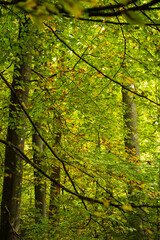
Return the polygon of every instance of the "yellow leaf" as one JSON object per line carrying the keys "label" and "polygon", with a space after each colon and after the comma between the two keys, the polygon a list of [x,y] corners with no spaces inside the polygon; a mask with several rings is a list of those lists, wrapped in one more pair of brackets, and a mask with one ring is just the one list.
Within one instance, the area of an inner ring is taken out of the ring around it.
{"label": "yellow leaf", "polygon": [[147,207],[144,207],[143,209],[147,214],[149,212]]}
{"label": "yellow leaf", "polygon": [[23,148],[23,144],[19,144],[18,147]]}
{"label": "yellow leaf", "polygon": [[104,202],[103,203],[106,208],[108,208],[110,205],[110,201],[106,199],[102,201]]}
{"label": "yellow leaf", "polygon": [[28,10],[29,10],[37,6],[37,4],[35,0],[27,0],[26,3],[26,7],[24,7]]}
{"label": "yellow leaf", "polygon": [[132,206],[128,204],[125,204],[121,206],[122,209],[128,211],[133,211],[133,210]]}
{"label": "yellow leaf", "polygon": [[145,230],[149,233],[147,234],[153,235],[153,232],[151,230],[147,229]]}
{"label": "yellow leaf", "polygon": [[98,212],[93,213],[96,215],[94,216],[101,217],[102,217],[102,213]]}
{"label": "yellow leaf", "polygon": [[125,83],[131,84],[135,81],[130,77],[128,77],[120,73],[118,75],[123,81],[123,83]]}
{"label": "yellow leaf", "polygon": [[145,188],[146,184],[143,184],[143,183],[138,186],[141,188]]}

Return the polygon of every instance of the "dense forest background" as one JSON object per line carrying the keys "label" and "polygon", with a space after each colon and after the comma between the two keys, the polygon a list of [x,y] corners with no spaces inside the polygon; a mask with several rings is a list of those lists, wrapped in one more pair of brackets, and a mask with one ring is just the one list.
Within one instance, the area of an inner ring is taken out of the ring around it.
{"label": "dense forest background", "polygon": [[160,202],[159,198],[160,186],[160,138],[159,134],[160,126],[160,78],[160,3],[156,0],[117,0],[83,0],[79,1],[69,0],[64,1],[52,0],[45,1],[37,0],[9,0],[0,2],[0,145],[0,176],[1,218],[0,228],[2,240],[30,239],[35,240],[67,239],[88,240],[96,239],[103,240],[156,240],[160,239]]}

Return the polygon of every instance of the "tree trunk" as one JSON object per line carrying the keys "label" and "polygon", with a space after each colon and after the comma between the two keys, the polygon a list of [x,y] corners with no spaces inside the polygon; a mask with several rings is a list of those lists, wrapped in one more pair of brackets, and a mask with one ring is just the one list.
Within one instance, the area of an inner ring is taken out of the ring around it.
{"label": "tree trunk", "polygon": [[[127,157],[129,160],[134,162],[133,165],[132,170],[134,170],[135,174],[140,175],[138,164],[139,158],[140,157],[139,142],[137,128],[137,120],[136,105],[133,100],[133,96],[124,89],[122,89],[122,94],[124,106],[124,113],[123,118],[124,116],[125,132],[124,140],[125,146],[125,150],[127,155],[126,159]],[[140,218],[141,212],[137,210],[137,213],[133,212],[132,211],[129,215],[128,220],[130,227],[134,228],[136,231],[131,232],[128,237],[128,239],[131,239],[142,240],[144,236],[143,234],[142,227],[142,219]],[[132,196],[132,186],[128,185],[128,197],[130,202],[133,202],[139,199],[134,199],[136,198]],[[127,86],[130,88],[134,88],[134,85],[131,84]]]}
{"label": "tree trunk", "polygon": [[[35,217],[35,221],[36,223],[40,223],[42,218],[46,218],[46,188],[44,180],[44,178],[39,172],[35,170],[34,172],[35,180],[35,206],[38,211],[38,215]],[[33,155],[33,159],[34,163],[40,167],[41,166],[43,150],[43,143],[41,139],[37,133],[33,133],[32,139],[33,145],[34,154]],[[35,124],[38,129],[42,128],[41,127],[41,123],[36,122]]]}
{"label": "tree trunk", "polygon": [[[50,191],[50,200],[49,213],[49,217],[53,222],[57,222],[57,216],[59,207],[58,204],[58,196],[60,193],[60,189],[56,184],[52,182],[51,184]],[[56,166],[52,167],[51,172],[51,176],[52,178],[60,183],[60,167],[58,163],[58,166]]]}
{"label": "tree trunk", "polygon": [[[51,184],[50,191],[50,197],[49,214],[49,218],[50,218],[52,222],[58,222],[58,218],[57,216],[59,207],[58,204],[58,196],[60,193],[60,188],[56,184],[52,182]],[[60,133],[61,121],[60,116],[56,117],[55,118],[54,128],[55,138],[55,142],[54,146],[57,150],[58,152],[58,147],[60,143],[61,139],[61,131]],[[51,169],[51,177],[60,183],[60,167],[59,162],[55,164],[54,164],[52,168]]]}
{"label": "tree trunk", "polygon": [[[124,88],[122,91],[123,101],[125,109],[124,117],[124,121],[126,129],[126,133],[124,139],[126,149],[126,153],[127,152],[133,156],[137,156],[139,158],[140,153],[139,146],[139,142],[137,128],[137,119],[136,106],[134,102],[133,103],[133,98]],[[127,86],[130,88],[134,88],[134,86],[132,85]]]}
{"label": "tree trunk", "polygon": [[[13,240],[18,239],[17,234],[19,230],[20,220],[21,193],[22,181],[22,171],[23,167],[22,160],[11,148],[7,146],[5,152],[4,176],[1,209],[1,240]],[[29,93],[28,83],[30,79],[31,65],[31,57],[29,53],[25,44],[23,35],[20,30],[19,40],[21,41],[21,45],[19,47],[19,53],[17,55],[20,60],[20,64],[15,66],[14,71],[12,86],[17,96],[25,106],[28,100],[28,91]],[[14,94],[11,92],[10,102],[9,109],[9,121],[7,135],[7,141],[13,144],[17,147],[22,151],[24,151],[25,129],[25,116]],[[26,20],[22,27],[24,33],[28,32],[28,24]]]}

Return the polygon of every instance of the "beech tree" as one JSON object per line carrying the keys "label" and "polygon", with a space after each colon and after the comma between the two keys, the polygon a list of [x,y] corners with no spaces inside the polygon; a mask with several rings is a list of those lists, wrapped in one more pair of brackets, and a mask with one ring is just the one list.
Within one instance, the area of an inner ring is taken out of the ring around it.
{"label": "beech tree", "polygon": [[[24,36],[28,35],[29,27],[28,19],[24,19],[24,22],[20,22],[19,27],[19,36],[17,41],[21,42],[18,47],[18,51],[16,56],[20,63],[15,64],[13,78],[11,96],[10,98],[8,127],[7,136],[7,141],[13,144],[17,147],[22,151],[24,150],[25,130],[25,116],[17,100],[16,95],[19,99],[25,105],[27,105],[29,86],[30,75],[31,69],[31,56],[29,52],[27,52],[29,48],[29,44],[25,44]],[[16,235],[19,230],[20,218],[21,194],[22,180],[22,174],[23,166],[22,159],[8,146],[6,146],[5,154],[4,171],[3,191],[2,195],[1,214],[1,233],[2,239],[15,239],[18,237]]]}
{"label": "beech tree", "polygon": [[[46,219],[46,188],[43,176],[42,176],[36,169],[34,173],[35,177],[35,206],[38,211],[38,217],[35,218],[36,222],[39,223],[41,219],[42,218]],[[43,156],[43,143],[41,139],[37,133],[35,132],[34,132],[32,137],[33,147],[33,160],[36,165],[41,166],[41,164]],[[41,123],[37,122],[35,124],[40,131],[41,128]]]}
{"label": "beech tree", "polygon": [[[124,104],[124,116],[125,132],[124,141],[125,145],[126,157],[129,161],[130,158],[136,162],[138,165],[140,160],[140,155],[139,142],[138,133],[137,128],[138,130],[137,121],[137,115],[136,106],[133,99],[133,96],[130,96],[126,91],[122,89],[122,100]],[[145,238],[143,230],[144,227],[142,221],[142,216],[141,218],[142,213],[140,211],[136,213],[132,213],[129,215],[129,219],[130,225],[137,231],[132,231],[134,232],[127,237],[130,239],[135,239],[135,236],[137,239],[141,239]],[[128,197],[130,201],[134,201],[134,195],[133,193],[134,189],[132,189],[132,185],[128,185]],[[140,175],[140,170],[137,166],[133,166],[134,170],[137,175]],[[133,84],[129,84],[128,88],[129,87],[134,89],[135,88]]]}

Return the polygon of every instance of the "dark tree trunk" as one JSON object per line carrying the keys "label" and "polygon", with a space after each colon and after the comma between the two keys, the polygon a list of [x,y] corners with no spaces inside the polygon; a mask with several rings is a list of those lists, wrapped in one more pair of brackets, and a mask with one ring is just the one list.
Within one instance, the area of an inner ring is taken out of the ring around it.
{"label": "dark tree trunk", "polygon": [[[19,230],[20,220],[21,193],[22,181],[22,171],[23,167],[22,160],[11,148],[7,146],[5,152],[5,158],[4,175],[3,188],[1,208],[1,240],[13,240],[17,239],[17,234]],[[19,35],[19,40],[21,40],[21,44],[19,47],[19,52],[22,52],[17,54],[20,60],[20,65],[15,66],[13,79],[12,86],[17,96],[24,105],[26,105],[28,100],[28,95],[29,89],[28,87],[30,78],[31,66],[31,58],[26,47],[25,42],[24,44],[23,34]],[[7,141],[12,143],[22,151],[24,150],[25,130],[25,116],[14,94],[11,92],[9,111],[9,119],[7,135]],[[22,27],[28,29],[27,21]]]}

